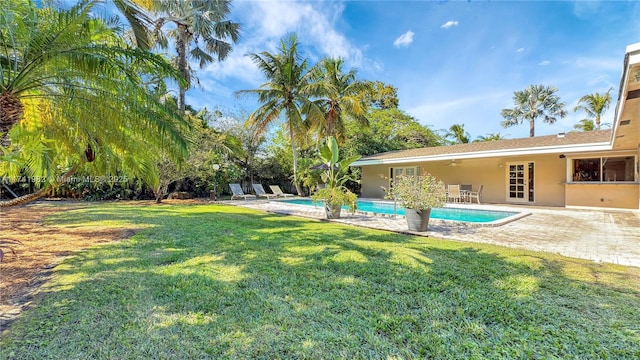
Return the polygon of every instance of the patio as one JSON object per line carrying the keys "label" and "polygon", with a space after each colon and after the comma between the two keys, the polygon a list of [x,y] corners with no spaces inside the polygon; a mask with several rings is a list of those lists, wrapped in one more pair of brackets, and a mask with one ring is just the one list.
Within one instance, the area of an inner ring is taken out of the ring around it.
{"label": "patio", "polygon": [[[428,231],[424,233],[411,233],[416,235],[445,238],[453,240],[484,243],[559,254],[565,256],[623,265],[640,267],[640,215],[637,211],[553,208],[528,206],[455,204],[455,207],[492,210],[527,212],[531,215],[500,226],[481,226],[456,222],[431,220]],[[322,219],[326,218],[322,206],[315,207],[279,203],[276,201],[233,201],[227,203],[275,213]],[[363,214],[352,214],[343,211],[343,218],[333,221],[358,226],[408,233],[405,219],[401,217],[396,218]]]}

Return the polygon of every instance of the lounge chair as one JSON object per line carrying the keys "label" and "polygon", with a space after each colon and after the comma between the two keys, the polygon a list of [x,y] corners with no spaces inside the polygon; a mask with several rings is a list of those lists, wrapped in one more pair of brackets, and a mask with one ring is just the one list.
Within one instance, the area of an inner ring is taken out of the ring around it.
{"label": "lounge chair", "polygon": [[463,201],[462,193],[461,192],[460,185],[448,185],[448,189],[447,194],[448,200],[454,202],[458,202],[458,203]]}
{"label": "lounge chair", "polygon": [[277,197],[277,195],[275,194],[270,194],[266,193],[262,185],[263,184],[252,184],[253,188],[255,192],[258,197],[265,197],[268,199],[270,199],[270,197]]}
{"label": "lounge chair", "polygon": [[241,184],[229,184],[229,186],[232,192],[231,200],[233,200],[236,198],[242,198],[247,201],[247,198],[256,198],[256,196],[251,194],[245,194],[242,189],[240,185]]}
{"label": "lounge chair", "polygon": [[286,193],[284,193],[278,185],[271,185],[269,186],[273,194],[275,194],[280,197],[291,197],[295,196],[294,194]]}
{"label": "lounge chair", "polygon": [[480,185],[479,190],[474,192],[475,191],[472,191],[468,194],[469,202],[472,202],[473,199],[476,199],[477,203],[480,204],[480,199],[483,188],[483,185]]}

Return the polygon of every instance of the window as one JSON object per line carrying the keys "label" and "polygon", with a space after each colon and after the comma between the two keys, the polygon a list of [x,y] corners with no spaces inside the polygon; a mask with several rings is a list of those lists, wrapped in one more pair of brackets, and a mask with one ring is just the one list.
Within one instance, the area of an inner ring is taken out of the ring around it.
{"label": "window", "polygon": [[402,176],[408,176],[412,177],[421,175],[420,174],[420,168],[418,167],[401,167],[403,168],[397,167],[399,168],[390,168],[389,187],[390,188],[392,188],[393,184],[393,180],[395,177]]}
{"label": "window", "polygon": [[627,156],[625,157],[602,157],[579,159],[573,159],[572,177],[574,182],[617,182],[626,181],[630,182],[635,181],[635,156]]}
{"label": "window", "polygon": [[417,167],[406,167],[402,168],[391,168],[391,179],[398,176],[414,176],[419,175],[419,168]]}

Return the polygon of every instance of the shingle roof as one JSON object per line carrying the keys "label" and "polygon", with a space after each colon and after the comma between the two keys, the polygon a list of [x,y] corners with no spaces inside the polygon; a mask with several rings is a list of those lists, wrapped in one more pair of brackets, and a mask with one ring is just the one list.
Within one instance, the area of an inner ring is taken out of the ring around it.
{"label": "shingle roof", "polygon": [[386,152],[364,157],[352,165],[358,166],[358,163],[375,160],[405,159],[430,157],[433,156],[473,154],[487,152],[496,152],[525,149],[545,149],[557,147],[562,147],[574,145],[584,145],[609,143],[611,136],[611,130],[599,130],[601,131],[581,132],[571,132],[567,133],[563,136],[553,135],[513,139],[509,139],[485,142],[478,142],[463,144],[402,150]]}

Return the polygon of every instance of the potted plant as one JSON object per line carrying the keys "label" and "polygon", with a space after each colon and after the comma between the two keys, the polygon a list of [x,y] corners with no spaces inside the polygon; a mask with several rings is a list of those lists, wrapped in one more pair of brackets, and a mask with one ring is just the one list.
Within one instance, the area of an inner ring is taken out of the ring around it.
{"label": "potted plant", "polygon": [[318,190],[312,196],[313,202],[323,201],[327,219],[340,218],[341,208],[344,205],[348,206],[350,211],[354,213],[356,206],[357,196],[348,189],[344,184],[349,180],[356,181],[348,172],[349,165],[360,158],[359,154],[339,161],[339,150],[337,142],[332,135],[327,141],[325,145],[319,149],[321,159],[325,169],[321,175],[322,179],[325,183],[325,187]]}
{"label": "potted plant", "polygon": [[446,191],[444,183],[429,174],[421,176],[416,177],[398,176],[392,180],[391,188],[387,197],[395,200],[399,202],[401,206],[405,208],[405,216],[407,220],[409,230],[421,232],[427,230],[431,209],[435,207],[442,207],[446,201]]}

